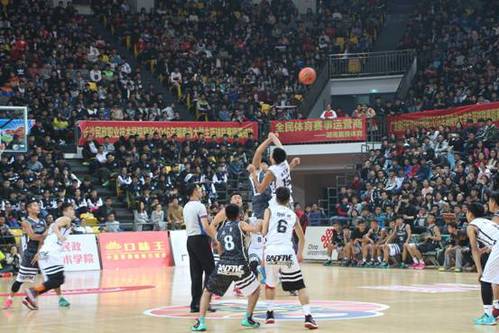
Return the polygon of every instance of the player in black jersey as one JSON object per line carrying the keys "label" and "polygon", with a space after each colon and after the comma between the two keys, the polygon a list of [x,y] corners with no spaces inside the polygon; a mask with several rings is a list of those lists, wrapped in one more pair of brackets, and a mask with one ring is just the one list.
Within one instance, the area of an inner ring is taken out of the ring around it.
{"label": "player in black jersey", "polygon": [[[222,250],[219,261],[214,272],[210,275],[201,299],[200,308],[200,316],[194,326],[191,327],[192,331],[206,331],[205,317],[211,298],[212,294],[223,296],[233,281],[244,295],[248,297],[248,304],[247,311],[241,323],[242,327],[257,328],[261,325],[252,319],[252,315],[259,296],[259,283],[249,266],[247,250],[245,244],[245,239],[250,232],[259,232],[260,226],[253,226],[243,221],[240,221],[240,210],[238,206],[230,203],[225,209],[226,221],[222,224],[217,233],[217,240],[220,242]],[[215,228],[211,224],[209,228]]]}
{"label": "player in black jersey", "polygon": [[411,229],[409,224],[405,224],[402,216],[397,216],[395,219],[395,224],[390,234],[387,238],[385,244],[382,246],[384,258],[383,259],[383,263],[378,267],[383,268],[389,268],[390,257],[395,257],[402,253],[402,263],[404,263],[406,259],[407,255],[407,251],[404,245],[408,243],[411,238]]}
{"label": "player in black jersey", "polygon": [[425,265],[423,255],[425,253],[434,251],[440,247],[441,235],[439,227],[436,224],[436,217],[432,214],[428,214],[427,222],[428,224],[426,228],[427,234],[422,242],[417,244],[411,243],[406,244],[406,249],[413,259],[414,263],[411,267],[414,269],[421,270],[425,268]]}
{"label": "player in black jersey", "polygon": [[341,227],[340,223],[336,223],[333,227],[333,232],[330,239],[327,245],[327,250],[328,260],[322,265],[327,266],[331,266],[333,262],[332,257],[333,251],[336,250],[339,258],[343,258],[343,250],[346,243],[350,240],[351,231],[347,225]]}
{"label": "player in black jersey", "polygon": [[[36,255],[39,249],[40,243],[44,239],[47,226],[45,221],[39,217],[40,211],[39,203],[36,200],[32,199],[26,203],[26,208],[28,215],[21,223],[24,234],[24,245],[25,247],[22,256],[19,272],[11,288],[11,292],[4,302],[3,308],[8,310],[12,305],[14,296],[20,289],[21,285],[25,282],[29,282],[33,283],[39,270],[36,260]],[[67,307],[71,304],[62,296],[60,288],[55,290],[59,298],[59,306],[63,307]]]}
{"label": "player in black jersey", "polygon": [[366,241],[365,245],[362,249],[362,254],[364,262],[366,258],[370,255],[371,259],[367,266],[373,266],[382,262],[382,249],[381,249],[383,241],[383,228],[380,227],[377,220],[373,219],[371,221],[370,228],[368,232],[364,237]]}

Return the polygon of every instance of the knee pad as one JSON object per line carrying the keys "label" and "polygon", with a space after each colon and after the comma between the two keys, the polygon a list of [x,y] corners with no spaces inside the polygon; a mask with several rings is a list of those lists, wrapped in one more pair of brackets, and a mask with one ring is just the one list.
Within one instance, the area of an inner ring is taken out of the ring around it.
{"label": "knee pad", "polygon": [[11,287],[12,294],[13,293],[17,293],[19,291],[22,284],[21,282],[15,281],[14,282]]}

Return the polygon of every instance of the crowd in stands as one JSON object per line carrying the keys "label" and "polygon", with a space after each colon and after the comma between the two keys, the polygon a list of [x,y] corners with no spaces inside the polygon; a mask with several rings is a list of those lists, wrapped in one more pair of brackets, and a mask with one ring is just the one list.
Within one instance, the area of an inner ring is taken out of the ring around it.
{"label": "crowd in stands", "polygon": [[[89,18],[78,14],[71,2],[52,7],[43,2],[31,0],[13,1],[0,14],[0,98],[6,105],[29,105],[29,118],[37,119],[37,126],[58,143],[73,142],[74,128],[76,120],[89,119],[116,120],[174,120],[179,118],[172,106],[165,103],[161,94],[154,94],[151,87],[143,86],[140,70],[134,70],[117,51],[104,41],[94,30]],[[36,136],[37,140],[42,140],[44,135]]]}
{"label": "crowd in stands", "polygon": [[305,87],[297,83],[297,72],[306,65],[319,69],[329,53],[347,53],[369,51],[383,23],[384,0],[354,1],[339,0],[318,2],[318,11],[300,15],[292,0],[262,1],[258,4],[248,1],[161,1],[155,10],[149,13],[144,10],[133,13],[125,1],[93,1],[93,9],[101,15],[112,30],[134,52],[141,63],[148,64],[157,76],[184,102],[189,106],[197,119],[206,120],[234,121],[302,118],[296,107],[303,98]]}
{"label": "crowd in stands", "polygon": [[399,46],[402,49],[416,49],[418,60],[418,71],[414,81],[404,101],[396,100],[381,107],[375,107],[376,111],[383,114],[410,112],[438,109],[443,109],[457,106],[498,101],[499,83],[498,54],[499,42],[498,18],[499,4],[495,1],[474,1],[458,0],[454,1],[440,0],[426,0],[416,2],[416,10],[412,15]]}
{"label": "crowd in stands", "polygon": [[[339,201],[335,208],[336,214],[333,220],[349,227],[361,230],[355,234],[357,241],[349,235],[345,245],[350,241],[359,245],[369,228],[369,223],[373,222],[382,229],[394,231],[394,221],[400,217],[400,226],[409,225],[411,234],[435,234],[429,230],[428,221],[434,221],[441,234],[465,235],[467,207],[473,202],[482,202],[485,210],[489,215],[487,203],[489,190],[497,188],[499,179],[497,175],[499,143],[499,133],[491,119],[474,121],[469,120],[463,127],[460,123],[456,129],[441,126],[435,129],[421,128],[413,131],[408,130],[403,138],[391,137],[383,141],[381,148],[372,151],[350,186],[341,188]],[[349,254],[342,258],[348,262],[362,258]],[[379,257],[371,255],[372,262],[383,263]],[[413,241],[409,235],[401,242],[408,244]],[[361,264],[365,264],[367,254],[363,254]],[[446,246],[438,239],[439,246]]]}
{"label": "crowd in stands", "polygon": [[91,137],[87,139],[83,152],[86,161],[92,170],[97,170],[102,185],[112,187],[134,212],[135,230],[152,229],[165,230],[166,228],[173,229],[182,227],[182,205],[184,198],[182,192],[186,185],[193,182],[201,184],[204,190],[207,205],[217,205],[217,202],[226,200],[227,184],[229,178],[237,179],[243,173],[252,155],[257,143],[252,137],[243,141],[236,135],[230,139],[227,134],[219,141],[215,137],[207,138],[201,133],[186,134],[185,139],[181,140],[175,135],[169,137],[155,133],[141,138],[137,136],[123,137],[113,144],[108,139],[101,145]]}

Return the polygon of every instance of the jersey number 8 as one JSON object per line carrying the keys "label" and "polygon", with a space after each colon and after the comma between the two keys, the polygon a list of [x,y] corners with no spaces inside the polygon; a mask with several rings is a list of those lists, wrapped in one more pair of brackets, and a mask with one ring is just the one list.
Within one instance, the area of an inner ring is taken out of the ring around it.
{"label": "jersey number 8", "polygon": [[224,237],[224,247],[226,251],[230,251],[234,249],[235,247],[235,243],[233,241],[233,237],[230,235],[228,235]]}

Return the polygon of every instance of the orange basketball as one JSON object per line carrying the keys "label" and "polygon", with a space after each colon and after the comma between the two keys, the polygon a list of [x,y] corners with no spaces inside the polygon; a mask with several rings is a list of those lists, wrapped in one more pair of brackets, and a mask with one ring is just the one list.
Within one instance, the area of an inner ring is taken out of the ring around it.
{"label": "orange basketball", "polygon": [[314,83],[316,79],[316,73],[314,69],[310,67],[306,67],[302,69],[301,69],[299,73],[299,82],[305,85],[310,85]]}

